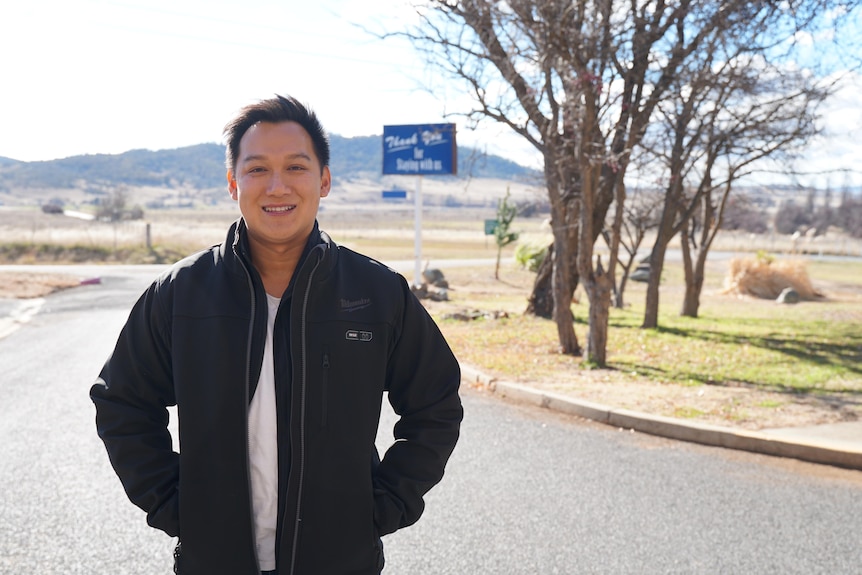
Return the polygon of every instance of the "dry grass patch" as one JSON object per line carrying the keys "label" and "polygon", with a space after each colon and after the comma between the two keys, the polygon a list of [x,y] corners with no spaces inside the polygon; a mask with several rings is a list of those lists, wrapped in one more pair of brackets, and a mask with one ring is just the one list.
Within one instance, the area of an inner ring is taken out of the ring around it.
{"label": "dry grass patch", "polygon": [[756,257],[733,258],[730,262],[724,292],[728,294],[747,295],[767,299],[776,299],[787,288],[791,288],[796,291],[802,300],[813,300],[822,296],[813,286],[808,274],[806,261],[798,260],[776,260],[771,257],[760,255]]}
{"label": "dry grass patch", "polygon": [[14,298],[25,299],[43,297],[60,290],[80,285],[80,279],[64,274],[21,272],[10,272],[0,271],[0,298]]}

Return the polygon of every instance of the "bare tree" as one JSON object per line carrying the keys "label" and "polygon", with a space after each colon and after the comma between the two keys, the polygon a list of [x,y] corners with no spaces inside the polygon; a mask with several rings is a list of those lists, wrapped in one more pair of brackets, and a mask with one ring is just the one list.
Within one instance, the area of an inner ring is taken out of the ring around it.
{"label": "bare tree", "polygon": [[[723,218],[734,183],[749,174],[761,159],[780,153],[789,154],[793,147],[805,142],[816,131],[814,110],[827,96],[826,90],[800,82],[795,93],[785,89],[776,90],[761,79],[757,84],[765,92],[743,93],[742,98],[751,102],[731,106],[735,114],[729,115],[717,126],[714,122],[707,131],[705,143],[707,161],[699,175],[700,181],[694,203],[688,211],[693,214],[681,228],[681,245],[685,277],[685,291],[681,315],[697,318],[704,277],[704,270],[708,252],[717,234],[722,227]],[[789,79],[783,73],[781,83]]]}
{"label": "bare tree", "polygon": [[[625,178],[632,150],[639,146],[658,104],[666,98],[691,57],[715,45],[716,38],[736,36],[737,31],[780,11],[794,12],[797,2],[770,2],[683,0],[674,3],[652,0],[504,0],[429,0],[417,8],[420,24],[405,33],[424,54],[425,60],[463,82],[472,96],[473,108],[463,113],[471,121],[490,119],[506,125],[533,145],[543,156],[553,232],[553,248],[549,253],[551,272],[538,275],[537,280],[549,279],[553,298],[553,313],[562,352],[572,354],[582,353],[572,324],[571,305],[576,281],[582,281],[590,304],[586,359],[600,366],[606,363],[607,324],[625,204]],[[610,256],[606,263],[594,257],[593,248],[613,203],[617,203],[609,227]]]}
{"label": "bare tree", "polygon": [[[627,195],[620,237],[620,247],[625,253],[625,259],[621,256],[619,262],[621,269],[621,274],[614,291],[614,307],[618,309],[624,308],[624,295],[626,286],[637,260],[638,253],[648,233],[658,225],[658,215],[663,203],[663,197],[657,192],[651,189],[636,187]],[[606,227],[603,235],[607,244],[611,246],[611,239]]]}
{"label": "bare tree", "polygon": [[[459,2],[433,1],[419,12],[423,24],[408,34],[435,64],[469,85],[476,106],[465,115],[472,119],[489,118],[505,124],[535,146],[543,154],[554,238],[551,278],[555,321],[563,353],[581,353],[571,320],[571,302],[577,276],[583,282],[590,304],[590,319],[586,357],[600,366],[605,364],[607,325],[625,198],[624,178],[631,149],[639,143],[651,116],[683,62],[724,18],[715,3],[704,3],[694,16],[692,0],[666,5],[663,1],[617,2],[606,0],[563,2],[550,0],[497,2],[476,0]],[[593,244],[601,232],[608,209],[615,200],[618,204],[612,221],[610,259],[604,264],[593,256]],[[696,30],[692,37],[676,34],[679,28]]]}
{"label": "bare tree", "polygon": [[[572,281],[572,261],[567,247],[575,244],[576,233],[574,203],[576,180],[571,164],[561,160],[571,155],[571,147],[562,136],[561,107],[554,92],[559,85],[559,77],[553,68],[553,55],[549,53],[547,26],[542,16],[541,23],[534,26],[513,10],[503,10],[495,1],[447,2],[428,2],[429,11],[419,10],[423,24],[408,34],[440,67],[465,82],[478,105],[466,115],[471,118],[488,117],[507,125],[537,148],[544,156],[544,172],[551,208],[555,249],[552,254],[553,312],[561,348],[566,353],[580,353],[580,347],[573,328],[570,306],[574,287]],[[519,7],[531,12],[522,1]]]}
{"label": "bare tree", "polygon": [[129,193],[126,187],[121,185],[113,189],[100,203],[96,213],[97,218],[102,221],[117,222],[123,219],[127,211],[127,206]]}
{"label": "bare tree", "polygon": [[[681,74],[675,83],[674,96],[659,105],[658,121],[653,125],[650,148],[664,167],[666,188],[661,220],[650,260],[650,270],[643,327],[652,328],[658,324],[659,285],[667,244],[679,233],[687,288],[681,314],[697,317],[707,253],[720,227],[733,183],[752,172],[757,161],[770,156],[787,155],[816,132],[815,120],[817,107],[828,97],[831,80],[823,80],[802,70],[789,67],[784,59],[776,56],[782,38],[774,29],[787,19],[783,12],[752,7],[753,11],[742,25],[734,26],[733,33],[713,37],[704,50],[689,60],[687,73]],[[798,12],[793,23],[806,27],[813,16]]]}

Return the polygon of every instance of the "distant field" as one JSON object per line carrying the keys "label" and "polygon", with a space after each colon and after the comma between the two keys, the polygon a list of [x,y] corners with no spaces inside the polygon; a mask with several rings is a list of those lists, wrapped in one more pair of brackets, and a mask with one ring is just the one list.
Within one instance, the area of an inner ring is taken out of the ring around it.
{"label": "distant field", "polygon": [[[188,254],[222,241],[227,228],[238,216],[238,210],[150,210],[144,220],[110,223],[82,220],[66,216],[45,214],[36,209],[0,209],[0,246],[15,245],[19,252],[27,246],[63,246],[81,251],[92,250],[96,259],[101,260],[106,252],[116,251],[121,254],[133,254],[146,251],[147,226],[153,249],[180,254]],[[327,231],[337,242],[382,260],[412,258],[414,253],[414,214],[410,207],[374,209],[336,207],[322,210],[319,219],[321,228]],[[424,210],[423,219],[423,254],[432,259],[496,257],[496,247],[492,237],[484,235],[484,219],[496,216],[494,210],[437,208]],[[519,220],[524,239],[545,242],[549,237],[541,218]],[[512,245],[504,253],[511,254],[514,249]]]}
{"label": "distant field", "polygon": [[[93,248],[129,254],[146,248],[148,226],[152,247],[171,253],[188,254],[222,241],[226,228],[239,216],[236,209],[208,209],[148,210],[145,219],[114,224],[41,213],[38,208],[0,208],[0,245],[39,246],[75,246],[81,249]],[[319,219],[321,225],[338,243],[363,251],[381,260],[413,258],[414,215],[412,205],[349,205],[324,203]],[[484,234],[484,220],[496,218],[494,208],[450,208],[428,206],[423,211],[423,256],[434,259],[494,257],[497,249],[492,238]],[[832,254],[862,257],[862,241],[840,236],[823,236],[808,240],[804,238],[794,241],[788,236],[721,232],[713,247],[713,251],[748,253],[759,251],[775,254]],[[512,228],[521,233],[519,241],[543,244],[552,241],[546,215],[532,218],[516,218]],[[644,256],[651,246],[649,238],[640,248]],[[504,254],[512,254],[517,243],[504,249]]]}

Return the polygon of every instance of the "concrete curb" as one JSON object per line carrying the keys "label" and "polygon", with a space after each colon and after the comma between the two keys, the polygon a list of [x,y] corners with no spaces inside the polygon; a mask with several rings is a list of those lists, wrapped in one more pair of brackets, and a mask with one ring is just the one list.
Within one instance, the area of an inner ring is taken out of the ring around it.
{"label": "concrete curb", "polygon": [[602,404],[576,399],[551,392],[542,391],[520,384],[493,379],[470,366],[461,365],[462,381],[479,384],[496,394],[504,397],[560,412],[585,418],[616,427],[628,429],[663,437],[706,445],[746,451],[857,470],[862,470],[862,450],[839,447],[820,442],[771,436],[767,433],[728,428],[611,407]]}

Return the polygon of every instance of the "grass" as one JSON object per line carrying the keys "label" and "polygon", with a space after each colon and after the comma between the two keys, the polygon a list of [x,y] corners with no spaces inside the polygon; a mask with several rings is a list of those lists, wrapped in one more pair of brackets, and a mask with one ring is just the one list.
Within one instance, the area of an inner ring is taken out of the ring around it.
{"label": "grass", "polygon": [[687,419],[693,419],[704,416],[704,412],[698,409],[690,407],[680,407],[675,409],[673,415],[678,418]]}
{"label": "grass", "polygon": [[[771,301],[722,295],[719,289],[722,277],[716,267],[708,276],[699,318],[680,317],[677,312],[681,294],[674,265],[668,268],[663,285],[658,330],[642,330],[644,284],[633,284],[627,294],[629,308],[611,310],[608,343],[608,381],[641,379],[694,386],[713,385],[756,388],[797,393],[862,392],[862,331],[858,330],[862,316],[862,262],[844,262],[841,277],[832,263],[823,264],[833,292],[851,296],[790,305],[780,305]],[[556,328],[552,321],[521,315],[530,284],[518,272],[506,271],[506,277],[514,277],[521,290],[510,288],[492,296],[488,293],[453,294],[465,306],[483,310],[504,309],[510,312],[509,318],[465,323],[440,317],[443,331],[463,360],[506,379],[551,379],[565,373],[574,374],[587,368],[579,358],[561,355],[556,350]],[[586,335],[586,304],[573,305],[576,332],[582,346]],[[816,262],[810,265],[811,279],[817,280],[821,264]]]}
{"label": "grass", "polygon": [[[614,342],[613,364],[620,369],[635,370],[656,380],[690,382],[706,384],[742,384],[810,392],[820,390],[839,391],[862,390],[862,336],[855,322],[827,321],[809,317],[814,310],[796,309],[797,317],[788,317],[785,310],[775,304],[750,303],[737,306],[733,313],[720,313],[724,305],[713,306],[696,319],[665,314],[661,317],[659,329],[647,331],[639,329],[641,315],[629,310],[613,314],[611,338]],[[830,305],[826,303],[816,303],[809,307]],[[746,308],[746,315],[738,308]]]}
{"label": "grass", "polygon": [[149,249],[143,246],[119,245],[116,249],[98,245],[82,245],[78,244],[64,245],[38,243],[37,244],[14,242],[0,245],[0,262],[11,264],[80,264],[84,263],[125,264],[160,264],[171,263],[180,259],[190,251],[185,247],[154,246]]}
{"label": "grass", "polygon": [[782,407],[786,403],[781,401],[773,400],[765,400],[758,403],[759,407],[771,409],[777,409]]}

